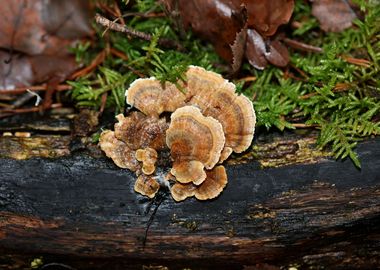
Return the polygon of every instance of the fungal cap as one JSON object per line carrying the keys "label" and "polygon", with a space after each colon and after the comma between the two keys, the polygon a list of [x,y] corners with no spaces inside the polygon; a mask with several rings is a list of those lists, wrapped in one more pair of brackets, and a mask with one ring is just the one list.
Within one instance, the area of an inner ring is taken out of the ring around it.
{"label": "fungal cap", "polygon": [[182,201],[189,197],[191,197],[195,195],[196,186],[190,183],[191,184],[185,184],[177,183],[173,185],[170,190],[172,196],[175,201]]}
{"label": "fungal cap", "polygon": [[205,200],[212,199],[220,195],[224,188],[227,184],[227,176],[225,168],[222,166],[218,166],[209,171],[207,171],[207,177],[205,181],[196,189],[195,193],[195,197],[199,200]]}
{"label": "fungal cap", "polygon": [[210,103],[210,107],[205,110],[205,114],[214,117],[222,124],[226,139],[226,143],[225,147],[231,147],[234,152],[240,153],[246,150],[251,145],[254,133],[256,121],[255,113],[252,102],[244,95],[238,95],[229,89],[227,88],[221,88],[214,92],[214,93]]}
{"label": "fungal cap", "polygon": [[[202,163],[207,170],[213,168],[218,161],[225,142],[223,130],[221,125],[218,121],[211,117],[206,117],[202,115],[199,109],[193,106],[186,106],[176,110],[171,116],[171,123],[166,133],[166,140],[167,146],[171,149],[171,153],[174,163],[172,172],[175,177],[179,176],[180,181],[185,183],[190,182],[200,184],[205,178],[204,174],[200,173]],[[197,177],[194,178],[192,169],[195,170]]]}
{"label": "fungal cap", "polygon": [[135,156],[137,160],[143,163],[142,170],[142,171],[145,175],[149,175],[153,174],[156,168],[155,169],[155,164],[157,160],[158,155],[156,150],[148,147],[149,148],[142,149],[138,149],[136,152]]}
{"label": "fungal cap", "polygon": [[215,198],[221,194],[227,183],[227,175],[224,166],[218,166],[207,172],[207,176],[206,180],[198,186],[191,183],[186,184],[178,183],[174,184],[171,189],[171,194],[174,200],[179,201],[185,200],[186,198],[194,196],[199,200],[206,200]]}
{"label": "fungal cap", "polygon": [[109,130],[106,130],[101,133],[99,141],[99,145],[105,153],[107,157],[111,158],[117,166],[121,168],[126,168],[135,171],[139,168],[139,164],[135,158],[135,152],[131,149],[123,142],[117,139],[114,132]]}
{"label": "fungal cap", "polygon": [[[248,98],[243,95],[237,95],[235,85],[222,78],[219,74],[209,71],[199,67],[190,66],[187,72],[187,87],[189,90],[187,94],[188,105],[194,105],[200,108],[203,115],[211,116],[217,120],[222,124],[225,135],[226,142],[225,147],[230,147],[235,152],[241,153],[248,148],[251,144],[253,137],[256,118],[252,103]],[[228,152],[232,153],[232,151],[226,149],[223,154],[221,161],[229,157]]]}
{"label": "fungal cap", "polygon": [[165,118],[157,118],[149,116],[144,115],[143,113],[134,111],[129,116],[125,117],[121,114],[117,115],[116,117],[118,121],[115,125],[115,136],[120,140],[126,143],[131,149],[135,150],[148,147],[158,150],[164,149],[166,147],[165,136],[166,129],[168,128],[169,124],[167,123]]}
{"label": "fungal cap", "polygon": [[185,162],[185,161],[177,163],[174,164],[172,170],[171,168],[171,173],[176,176],[176,180],[181,183],[188,183],[192,182],[197,185],[201,184],[206,178],[206,174],[204,170],[204,166],[202,162],[195,160],[191,160],[193,161]]}
{"label": "fungal cap", "polygon": [[222,151],[221,154],[220,158],[218,163],[220,164],[224,162],[231,154],[233,151],[234,150],[230,147],[227,147],[225,146]]}
{"label": "fungal cap", "polygon": [[153,198],[158,191],[160,187],[160,185],[153,177],[145,175],[140,175],[137,179],[134,186],[134,190],[139,193],[150,198]]}
{"label": "fungal cap", "polygon": [[167,111],[171,112],[180,107],[184,105],[185,96],[177,89],[175,85],[169,82],[165,82],[163,86],[160,81],[153,77],[149,78],[144,78],[135,80],[130,86],[126,93],[126,100],[128,104],[136,108],[142,112],[147,115],[158,117],[162,112]]}
{"label": "fungal cap", "polygon": [[222,85],[228,84],[228,81],[223,78],[220,74],[210,71],[208,71],[201,67],[197,66],[190,65],[186,73],[186,86],[187,90],[186,95],[188,99],[194,96],[197,96],[209,93],[211,93],[217,89]]}

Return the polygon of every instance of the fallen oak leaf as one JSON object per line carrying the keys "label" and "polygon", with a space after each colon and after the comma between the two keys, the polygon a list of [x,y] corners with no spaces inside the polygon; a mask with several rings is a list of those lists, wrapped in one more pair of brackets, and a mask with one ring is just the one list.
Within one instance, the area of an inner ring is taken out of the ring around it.
{"label": "fallen oak leaf", "polygon": [[253,28],[265,37],[273,36],[276,32],[279,26],[288,22],[293,12],[294,6],[294,0],[274,0],[270,1],[264,0],[241,0],[246,5],[248,12],[248,27]]}
{"label": "fallen oak leaf", "polygon": [[356,17],[356,15],[351,8],[347,1],[343,0],[314,0],[312,7],[312,15],[316,17],[320,24],[321,29],[327,32],[339,32],[344,30],[352,26],[352,22]]}
{"label": "fallen oak leaf", "polygon": [[[273,48],[265,49],[265,43],[271,44],[270,39],[276,32],[280,25],[288,22],[293,11],[294,4],[294,0],[276,0],[272,1],[256,0],[209,0],[205,1],[201,0],[163,0],[168,10],[172,13],[179,14],[183,23],[184,29],[191,29],[202,38],[211,42],[214,46],[217,53],[226,60],[232,63],[234,73],[239,65],[240,52],[238,48],[243,47],[240,40],[246,38],[245,55],[249,61],[255,68],[262,69],[267,65],[269,57],[269,62],[283,66],[288,58],[288,54],[284,52],[285,47],[277,42],[274,42]],[[247,34],[242,32],[241,15],[241,5],[245,5],[247,12]]]}

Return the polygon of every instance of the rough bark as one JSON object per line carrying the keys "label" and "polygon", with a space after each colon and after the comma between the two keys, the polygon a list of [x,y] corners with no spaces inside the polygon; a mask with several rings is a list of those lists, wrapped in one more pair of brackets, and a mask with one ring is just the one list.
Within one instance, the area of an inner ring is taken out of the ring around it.
{"label": "rough bark", "polygon": [[[107,159],[76,153],[55,159],[33,158],[26,160],[0,159],[0,269],[28,269],[31,259],[43,256],[44,263],[56,262],[80,269],[138,269],[159,266],[177,270],[186,267],[193,269],[217,268],[232,269],[276,269],[281,266],[295,266],[301,269],[309,267],[335,269],[372,269],[380,267],[380,139],[375,139],[362,143],[358,148],[363,167],[359,172],[349,160],[338,162],[322,157],[328,153],[318,153],[309,147],[314,141],[313,137],[302,139],[292,136],[258,140],[254,161],[250,160],[252,153],[243,158],[244,164],[231,164],[227,166],[229,183],[222,195],[213,201],[203,202],[192,199],[176,204],[163,190],[153,202],[133,192],[134,175],[128,171],[117,168]],[[145,232],[152,214],[163,197],[162,202],[158,208],[144,243]],[[65,269],[54,264],[51,269]],[[304,162],[314,164],[297,164]]]}

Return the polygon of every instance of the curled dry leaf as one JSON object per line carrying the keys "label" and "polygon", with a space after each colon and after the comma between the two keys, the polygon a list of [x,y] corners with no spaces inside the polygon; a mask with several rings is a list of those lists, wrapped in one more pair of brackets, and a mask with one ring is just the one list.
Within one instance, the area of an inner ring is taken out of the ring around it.
{"label": "curled dry leaf", "polygon": [[243,0],[242,2],[245,4],[248,11],[248,27],[255,29],[264,36],[273,36],[276,32],[279,26],[288,22],[293,12],[294,4],[294,0],[276,0],[272,1],[260,0]]}
{"label": "curled dry leaf", "polygon": [[313,0],[312,13],[318,20],[320,24],[321,29],[327,32],[339,32],[352,26],[352,21],[357,17],[353,11],[347,1],[343,0]]}
{"label": "curled dry leaf", "polygon": [[171,122],[169,128],[166,133],[166,142],[171,151],[171,155],[174,162],[171,172],[180,183],[188,183],[192,182],[196,184],[202,183],[207,178],[203,168],[211,169],[218,161],[225,142],[223,130],[221,125],[218,121],[211,117],[207,117],[203,116],[199,109],[193,106],[186,106],[176,110],[171,117]]}
{"label": "curled dry leaf", "polygon": [[88,2],[79,0],[64,1],[56,0],[47,1],[39,0],[28,1],[20,0],[13,0],[5,4],[0,6],[0,10],[3,18],[0,21],[0,47],[8,49],[12,48],[16,51],[22,52],[29,55],[59,55],[66,54],[68,46],[76,39],[90,35],[92,31],[89,18],[91,17],[90,6]]}
{"label": "curled dry leaf", "polygon": [[13,89],[17,87],[23,87],[46,82],[48,88],[44,96],[43,109],[50,108],[56,85],[66,79],[78,66],[74,58],[67,49],[76,44],[78,40],[89,36],[94,33],[90,23],[92,7],[89,1],[73,0],[64,1],[56,0],[35,0],[31,1],[19,0],[12,0],[0,6],[2,17],[0,21],[0,48],[7,51],[0,54],[5,54],[5,61],[0,61],[0,80],[2,89]]}
{"label": "curled dry leaf", "polygon": [[[272,49],[270,43],[266,52],[265,47],[260,46],[248,35],[245,47],[242,42],[245,38],[245,28],[256,32],[263,41],[271,40],[277,31],[279,26],[288,22],[292,14],[294,6],[294,0],[276,0],[272,1],[256,0],[182,0],[164,0],[168,10],[175,14],[179,13],[180,19],[185,29],[191,29],[202,38],[211,42],[220,56],[230,62],[234,59],[238,60],[241,54],[239,49],[244,48],[251,51],[244,55],[254,67],[263,68],[267,65],[267,60],[274,65],[284,66],[284,60],[289,61],[288,54],[283,52],[285,48],[280,50],[276,47]],[[242,21],[241,12],[246,9],[247,21]],[[238,61],[233,65],[233,72],[238,65]],[[272,53],[270,56],[271,60],[267,59],[266,53]],[[274,59],[278,54],[282,60]],[[256,59],[261,56],[265,59]],[[258,52],[254,52],[251,50],[258,50]]]}
{"label": "curled dry leaf", "polygon": [[171,190],[172,197],[177,201],[182,201],[189,197],[195,196],[198,200],[205,200],[212,199],[218,196],[222,192],[224,188],[227,184],[227,175],[224,166],[217,166],[211,170],[206,172],[207,176],[204,182],[197,186],[192,183],[186,184],[178,183],[174,184]]}
{"label": "curled dry leaf", "polygon": [[250,28],[247,33],[247,41],[245,54],[250,64],[257,69],[262,70],[267,66],[268,62],[279,67],[283,67],[287,65],[289,61],[289,53],[287,49],[280,41],[276,40],[271,40],[269,39],[265,41],[261,35],[256,31]]}

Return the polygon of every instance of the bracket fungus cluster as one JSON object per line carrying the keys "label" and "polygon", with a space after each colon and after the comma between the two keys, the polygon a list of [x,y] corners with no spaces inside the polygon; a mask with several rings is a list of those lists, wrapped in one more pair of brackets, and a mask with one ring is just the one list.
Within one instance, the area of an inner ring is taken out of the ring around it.
{"label": "bracket fungus cluster", "polygon": [[[100,138],[100,148],[114,161],[117,166],[135,171],[138,177],[135,186],[135,191],[152,198],[156,194],[160,187],[159,179],[171,179],[175,182],[170,187],[171,195],[177,202],[193,196],[200,200],[205,200],[217,197],[227,184],[227,176],[225,168],[220,164],[229,157],[232,152],[241,153],[249,147],[253,138],[256,120],[255,114],[252,103],[248,98],[235,92],[235,85],[229,82],[218,74],[206,70],[200,67],[190,66],[186,73],[186,82],[177,82],[184,91],[180,91],[174,84],[167,82],[163,84],[154,78],[136,80],[126,92],[127,103],[138,110],[133,112],[128,116],[118,115],[114,131],[104,131]],[[163,177],[158,174],[156,168],[156,163],[166,164],[159,159],[168,159],[167,152],[170,152],[170,169],[167,176]],[[165,112],[171,113],[170,121],[161,115]]]}

